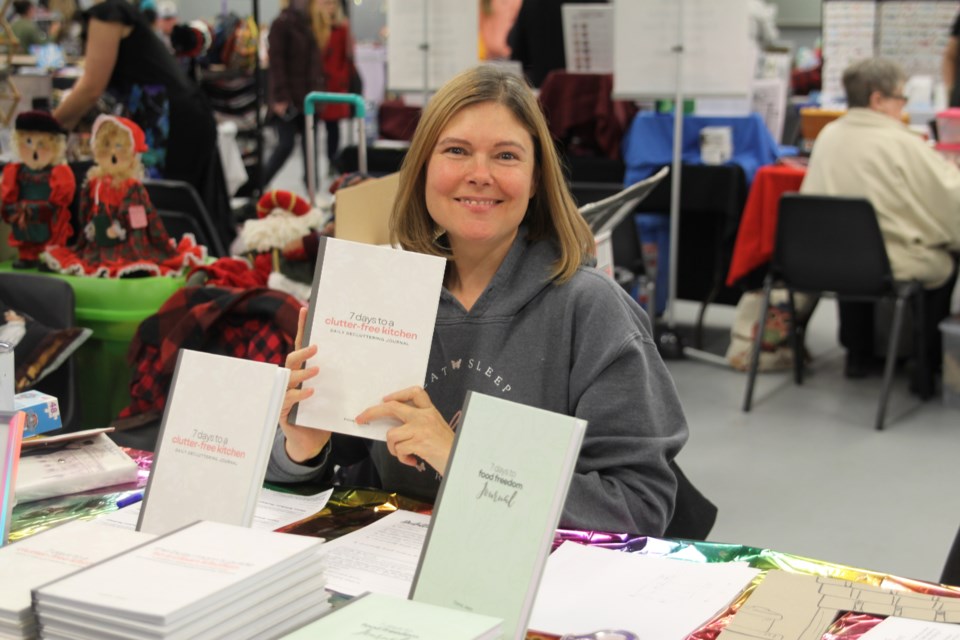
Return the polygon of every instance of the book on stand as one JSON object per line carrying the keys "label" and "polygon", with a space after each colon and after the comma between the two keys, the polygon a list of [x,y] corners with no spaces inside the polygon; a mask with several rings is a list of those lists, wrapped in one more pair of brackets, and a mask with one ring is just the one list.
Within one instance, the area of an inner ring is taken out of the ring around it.
{"label": "book on stand", "polygon": [[182,349],[179,354],[171,389],[165,408],[152,469],[145,492],[137,529],[160,535],[200,519],[247,526],[252,523],[289,377],[289,370],[272,364]]}
{"label": "book on stand", "polygon": [[154,538],[150,534],[122,530],[91,522],[76,520],[30,536],[0,549],[0,610],[0,637],[32,638],[37,636],[36,620],[31,607],[31,590],[103,559],[123,552]]}
{"label": "book on stand", "polygon": [[0,411],[0,546],[5,544],[9,535],[12,516],[12,510],[15,503],[15,486],[18,476],[18,467],[20,452],[25,423],[25,414],[21,412],[12,412]]}
{"label": "book on stand", "polygon": [[286,640],[312,640],[320,638],[346,638],[359,637],[401,640],[495,640],[500,638],[502,620],[496,618],[381,594],[368,593],[356,597],[324,615],[317,620],[286,636]]}
{"label": "book on stand", "polygon": [[435,256],[330,238],[321,238],[318,254],[304,344],[318,344],[318,353],[306,366],[319,366],[319,375],[305,383],[317,391],[294,408],[290,417],[295,424],[385,441],[386,431],[398,423],[388,419],[377,420],[367,425],[357,425],[354,420],[363,410],[380,403],[385,395],[424,383],[446,261]]}
{"label": "book on stand", "polygon": [[315,619],[329,608],[320,556],[322,539],[259,530],[216,522],[200,521],[156,538],[140,546],[33,590],[33,603],[43,636],[81,638],[182,638],[205,637],[250,638],[280,636]]}
{"label": "book on stand", "polygon": [[586,421],[474,392],[467,393],[462,422],[456,433],[453,453],[443,480],[411,592],[411,599],[504,619],[503,638],[524,639],[539,582],[548,556],[584,436]]}

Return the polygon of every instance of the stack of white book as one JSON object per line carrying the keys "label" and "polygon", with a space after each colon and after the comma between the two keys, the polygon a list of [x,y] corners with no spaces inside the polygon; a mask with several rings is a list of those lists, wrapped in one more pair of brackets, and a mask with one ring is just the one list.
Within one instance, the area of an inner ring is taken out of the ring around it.
{"label": "stack of white book", "polygon": [[156,538],[125,553],[93,565],[34,590],[33,601],[43,638],[263,638],[280,636],[313,621],[329,608],[320,558],[321,539],[250,529],[227,524],[200,521]]}
{"label": "stack of white book", "polygon": [[32,638],[37,636],[37,623],[31,607],[31,590],[42,585],[70,574],[80,569],[153,539],[154,535],[122,530],[84,521],[74,521],[37,534],[0,549],[0,638]]}

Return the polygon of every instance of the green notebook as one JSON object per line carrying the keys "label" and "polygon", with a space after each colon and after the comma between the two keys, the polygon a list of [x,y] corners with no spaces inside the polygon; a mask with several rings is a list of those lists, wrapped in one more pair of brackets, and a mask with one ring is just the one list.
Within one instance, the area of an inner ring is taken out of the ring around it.
{"label": "green notebook", "polygon": [[411,593],[412,600],[503,618],[503,638],[522,639],[576,463],[587,424],[583,420],[472,392],[467,397],[448,470],[442,484]]}
{"label": "green notebook", "polygon": [[354,599],[285,637],[289,639],[312,640],[320,638],[342,638],[359,637],[389,640],[493,640],[500,637],[501,620],[494,618],[380,594],[367,593]]}

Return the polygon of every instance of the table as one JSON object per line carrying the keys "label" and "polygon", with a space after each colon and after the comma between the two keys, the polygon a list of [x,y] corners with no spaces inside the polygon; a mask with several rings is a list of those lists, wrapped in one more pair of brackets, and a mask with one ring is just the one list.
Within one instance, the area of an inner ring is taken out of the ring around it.
{"label": "table", "polygon": [[[556,531],[553,547],[569,541],[635,553],[710,563],[741,562],[762,570],[780,569],[787,572],[823,576],[904,591],[947,597],[960,597],[960,588],[943,586],[824,562],[784,553],[742,545],[665,539],[617,533],[565,530]],[[72,519],[87,519],[115,510],[117,500],[144,486],[153,460],[153,453],[124,448],[137,462],[141,470],[138,482],[20,505],[14,508],[10,540],[17,540]],[[302,535],[312,535],[332,539],[356,530],[398,509],[429,513],[430,505],[387,492],[368,489],[337,488],[325,509],[314,516],[279,530]],[[689,636],[687,640],[714,640],[730,622],[732,617],[749,599],[756,586],[765,577],[762,572],[730,607]],[[880,621],[880,617],[862,613],[849,613],[835,623],[831,633],[822,636],[831,640],[856,640]],[[556,636],[529,632],[528,640],[555,640]],[[303,487],[306,493],[315,493],[320,487]]]}
{"label": "table", "polygon": [[[779,155],[779,148],[762,119],[757,113],[742,117],[684,116],[682,147],[682,161],[687,164],[703,164],[700,154],[700,132],[705,127],[725,126],[731,128],[733,141],[733,155],[729,164],[739,165],[744,171],[749,183],[760,166],[774,163]],[[624,183],[629,185],[651,175],[661,167],[672,163],[673,153],[673,115],[642,112],[634,118],[623,142],[623,155],[627,170]]]}
{"label": "table", "polygon": [[740,221],[726,282],[727,286],[732,286],[755,269],[768,263],[773,256],[779,201],[784,192],[798,192],[807,170],[802,167],[787,165],[770,165],[759,168],[755,176]]}

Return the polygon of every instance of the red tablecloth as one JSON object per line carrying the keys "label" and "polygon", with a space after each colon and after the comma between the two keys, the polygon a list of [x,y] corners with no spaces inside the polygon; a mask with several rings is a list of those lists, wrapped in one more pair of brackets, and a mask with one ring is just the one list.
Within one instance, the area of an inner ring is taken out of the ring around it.
{"label": "red tablecloth", "polygon": [[798,191],[806,172],[804,168],[785,165],[768,165],[760,168],[755,175],[741,218],[726,282],[731,287],[736,281],[769,261],[773,254],[779,202],[781,194]]}

